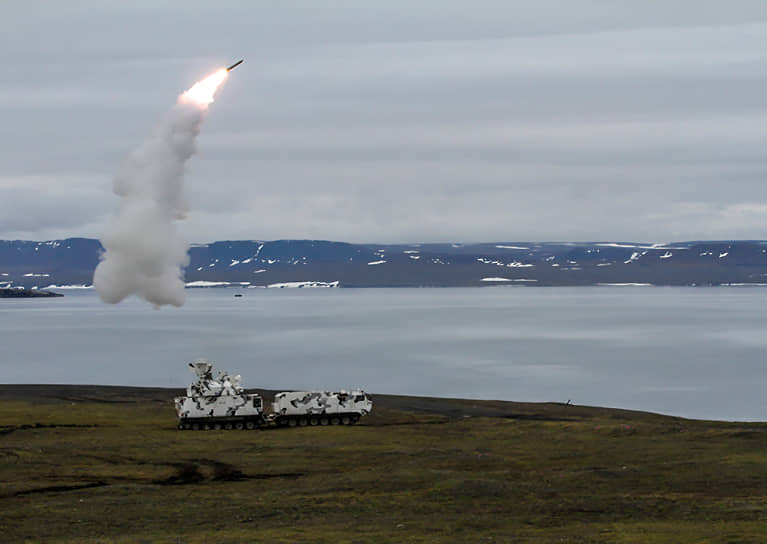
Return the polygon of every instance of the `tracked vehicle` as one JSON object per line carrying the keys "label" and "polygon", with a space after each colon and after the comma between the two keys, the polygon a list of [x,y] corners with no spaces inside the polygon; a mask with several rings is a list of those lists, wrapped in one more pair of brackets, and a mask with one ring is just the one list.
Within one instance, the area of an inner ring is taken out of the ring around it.
{"label": "tracked vehicle", "polygon": [[372,408],[372,401],[361,389],[349,392],[284,392],[276,394],[273,404],[274,413],[272,417],[277,425],[284,426],[327,425],[348,425],[358,422],[361,417],[368,414]]}
{"label": "tracked vehicle", "polygon": [[178,429],[185,430],[251,429],[271,425],[291,427],[313,425],[351,425],[372,411],[372,401],[363,390],[332,392],[302,391],[296,392],[280,392],[275,395],[271,413],[265,413],[262,396],[252,393],[246,393],[240,385],[240,375],[231,376],[223,371],[214,377],[212,363],[201,360],[189,364],[192,371],[198,376],[198,380],[187,388],[186,396],[174,398],[178,419]]}
{"label": "tracked vehicle", "polygon": [[231,376],[224,372],[213,378],[213,365],[207,361],[197,361],[189,364],[192,371],[198,376],[198,380],[187,388],[187,396],[174,398],[176,410],[179,418],[178,425],[179,429],[253,429],[266,423],[263,413],[263,402],[260,395],[245,393],[240,384],[240,375]]}

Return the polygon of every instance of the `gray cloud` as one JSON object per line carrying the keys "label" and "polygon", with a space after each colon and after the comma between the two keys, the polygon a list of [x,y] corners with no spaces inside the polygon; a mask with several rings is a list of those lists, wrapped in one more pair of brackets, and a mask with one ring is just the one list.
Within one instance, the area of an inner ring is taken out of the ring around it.
{"label": "gray cloud", "polygon": [[56,237],[63,230],[75,233],[85,232],[87,236],[94,234],[111,212],[111,207],[105,211],[104,206],[107,201],[104,186],[105,179],[73,175],[50,176],[0,176],[0,224],[3,230],[3,238],[12,239],[32,239],[43,233],[42,238]]}
{"label": "gray cloud", "polygon": [[116,203],[111,193],[111,178],[131,149],[143,140],[181,90],[225,62],[247,57],[213,104],[186,176],[191,213],[180,228],[188,240],[307,237],[356,241],[539,240],[763,238],[767,227],[767,163],[762,155],[767,117],[767,3],[702,1],[669,3],[582,1],[553,1],[536,3],[480,2],[363,3],[332,1],[302,5],[123,2],[9,3],[0,22],[2,74],[0,99],[0,237],[43,238],[101,234]]}

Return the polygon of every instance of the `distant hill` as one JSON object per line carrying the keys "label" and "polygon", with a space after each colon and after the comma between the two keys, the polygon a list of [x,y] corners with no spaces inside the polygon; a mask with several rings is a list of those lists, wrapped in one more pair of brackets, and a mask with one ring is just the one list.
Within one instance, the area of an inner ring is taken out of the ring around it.
{"label": "distant hill", "polygon": [[[767,284],[767,241],[701,241],[661,244],[600,242],[564,243],[503,242],[471,244],[414,244],[402,245],[362,244],[309,240],[279,240],[275,241],[227,241],[193,245],[190,249],[190,264],[184,275],[189,287],[221,286],[268,287],[427,287],[513,285],[563,286],[611,284],[694,285]],[[90,285],[102,248],[98,240],[81,238],[49,241],[0,241],[0,288],[69,288]]]}

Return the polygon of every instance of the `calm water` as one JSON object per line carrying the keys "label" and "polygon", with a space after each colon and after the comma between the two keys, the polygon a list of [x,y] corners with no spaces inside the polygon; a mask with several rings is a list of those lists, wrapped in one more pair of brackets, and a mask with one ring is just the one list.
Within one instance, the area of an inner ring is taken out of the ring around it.
{"label": "calm water", "polygon": [[550,288],[500,288],[450,289],[321,289],[245,290],[241,299],[230,289],[187,290],[186,306],[156,311],[138,299],[107,307],[91,292],[70,292],[60,299],[0,300],[0,383],[79,383],[185,387],[192,379],[185,363],[203,357],[216,362],[218,367],[242,374],[245,387],[331,389],[361,386],[372,392],[530,401],[557,401],[638,409],[699,418],[751,420],[767,420],[765,348],[767,344],[767,288],[638,288],[624,287]]}

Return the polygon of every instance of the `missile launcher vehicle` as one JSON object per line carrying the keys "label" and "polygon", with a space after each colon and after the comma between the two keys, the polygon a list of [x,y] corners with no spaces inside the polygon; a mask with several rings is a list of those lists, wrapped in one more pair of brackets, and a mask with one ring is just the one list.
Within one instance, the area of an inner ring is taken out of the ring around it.
{"label": "missile launcher vehicle", "polygon": [[176,410],[179,418],[178,429],[253,429],[265,423],[262,398],[257,394],[246,394],[240,384],[240,375],[231,376],[224,372],[213,378],[213,366],[210,362],[201,360],[189,364],[190,368],[198,377],[198,381],[188,386],[186,397],[178,397],[174,399]]}
{"label": "missile launcher vehicle", "polygon": [[372,411],[372,400],[363,390],[332,392],[320,392],[310,391],[277,393],[272,404],[272,413],[266,414],[261,396],[254,393],[246,393],[240,385],[240,375],[232,376],[223,371],[214,377],[212,363],[202,360],[188,364],[199,379],[187,388],[186,396],[174,398],[178,419],[178,429],[185,430],[253,429],[270,425],[293,427],[311,425],[351,425]]}

